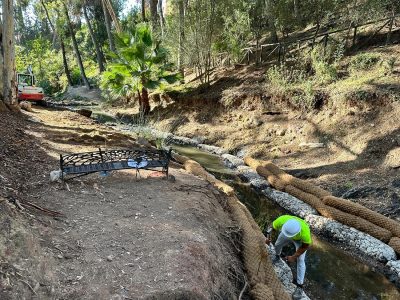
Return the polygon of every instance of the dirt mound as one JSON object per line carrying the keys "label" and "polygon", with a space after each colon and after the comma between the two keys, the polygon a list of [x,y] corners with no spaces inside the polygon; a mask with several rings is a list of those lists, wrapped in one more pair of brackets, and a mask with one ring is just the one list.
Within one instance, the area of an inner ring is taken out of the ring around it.
{"label": "dirt mound", "polygon": [[97,88],[93,88],[89,90],[84,86],[79,86],[81,87],[68,87],[67,91],[63,94],[63,98],[66,99],[72,99],[77,100],[84,99],[88,99],[92,101],[97,102],[102,100],[101,91]]}

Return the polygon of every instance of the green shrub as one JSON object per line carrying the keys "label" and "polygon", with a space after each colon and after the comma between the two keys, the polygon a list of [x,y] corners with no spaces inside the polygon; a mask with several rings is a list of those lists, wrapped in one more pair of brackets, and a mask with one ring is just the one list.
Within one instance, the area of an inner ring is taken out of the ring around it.
{"label": "green shrub", "polygon": [[369,53],[365,52],[367,53],[361,53],[355,56],[351,59],[350,64],[349,66],[351,71],[367,70],[371,69],[377,65],[381,60],[381,58],[379,54],[373,53]]}
{"label": "green shrub", "polygon": [[397,58],[393,56],[391,56],[383,61],[382,65],[384,72],[385,75],[389,75],[393,74],[395,65]]}
{"label": "green shrub", "polygon": [[272,68],[268,69],[267,74],[268,84],[271,89],[274,93],[282,94],[288,89],[289,83],[289,77],[284,67],[282,66],[273,66]]}
{"label": "green shrub", "polygon": [[333,47],[328,47],[324,49],[322,46],[316,46],[311,52],[311,66],[315,74],[316,80],[319,83],[326,84],[335,81],[337,78],[337,70],[336,65],[331,63],[334,57],[333,52]]}
{"label": "green shrub", "polygon": [[71,77],[73,85],[80,85],[82,80],[82,79],[79,67],[77,66],[75,66],[70,72]]}
{"label": "green shrub", "polygon": [[318,61],[313,63],[313,68],[315,72],[315,75],[317,82],[324,84],[330,83],[336,80],[337,78],[337,70],[335,66],[323,61]]}
{"label": "green shrub", "polygon": [[313,109],[315,107],[316,99],[316,92],[314,88],[314,82],[309,80],[308,81],[304,81],[298,88],[295,95],[292,96],[291,101],[294,106],[300,109],[305,111]]}

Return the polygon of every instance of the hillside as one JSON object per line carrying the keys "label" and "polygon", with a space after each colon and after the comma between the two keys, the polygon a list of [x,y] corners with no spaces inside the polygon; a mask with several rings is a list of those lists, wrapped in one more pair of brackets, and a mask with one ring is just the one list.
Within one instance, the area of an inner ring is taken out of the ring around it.
{"label": "hillside", "polygon": [[[240,66],[219,69],[214,72],[210,86],[206,87],[195,81],[187,84],[183,90],[166,92],[159,97],[153,96],[154,106],[151,116],[153,126],[164,131],[171,131],[179,135],[195,138],[205,143],[220,146],[239,156],[252,155],[258,158],[269,159],[298,176],[309,179],[340,196],[345,196],[392,217],[400,218],[400,200],[398,170],[400,163],[400,62],[400,46],[395,45],[387,47],[376,47],[344,57],[337,68],[338,78],[330,83],[321,83],[310,77],[302,82],[283,82],[274,84],[268,77],[268,67]],[[127,121],[137,110],[128,106],[124,108],[108,107],[108,111]],[[304,91],[308,84],[312,86],[311,105],[303,105],[308,98]],[[393,60],[391,70],[387,70],[386,62]]]}

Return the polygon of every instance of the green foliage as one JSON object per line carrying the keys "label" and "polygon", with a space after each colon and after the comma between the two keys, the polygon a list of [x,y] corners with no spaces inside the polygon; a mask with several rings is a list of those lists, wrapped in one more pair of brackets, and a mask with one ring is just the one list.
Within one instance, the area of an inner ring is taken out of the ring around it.
{"label": "green foliage", "polygon": [[269,82],[269,86],[271,90],[272,93],[280,95],[284,95],[287,90],[289,86],[289,82],[290,80],[289,75],[286,71],[286,69],[282,66],[274,66],[267,70],[267,75],[266,75]]}
{"label": "green foliage", "polygon": [[336,67],[329,62],[332,60],[332,48],[325,49],[321,46],[317,46],[312,50],[311,55],[311,65],[313,70],[315,74],[315,78],[317,82],[324,84],[332,82],[337,79],[337,71]]}
{"label": "green foliage", "polygon": [[353,57],[350,62],[349,67],[351,71],[359,71],[372,69],[374,67],[379,63],[381,59],[380,55],[376,53],[366,52],[365,53],[361,53]]}
{"label": "green foliage", "polygon": [[150,27],[146,23],[141,23],[130,31],[115,36],[117,52],[109,54],[111,61],[108,65],[107,71],[102,74],[101,81],[101,86],[109,92],[113,97],[124,96],[131,96],[144,88],[153,90],[165,84],[171,84],[175,82],[180,78],[178,74],[172,72],[172,65],[167,62],[167,53],[165,49],[160,46],[160,42],[153,40]]}
{"label": "green foliage", "polygon": [[25,73],[28,66],[31,65],[36,78],[36,85],[42,87],[44,90],[46,95],[51,95],[66,88],[66,82],[62,81],[63,67],[61,54],[51,48],[50,42],[42,38],[38,38],[28,42],[26,47],[17,46],[16,55],[16,64],[17,72]]}
{"label": "green foliage", "polygon": [[306,80],[299,85],[297,92],[297,94],[293,95],[291,99],[290,100],[294,106],[300,108],[301,110],[308,111],[314,108],[315,107],[316,99],[316,92],[314,88],[315,83],[313,82],[314,81]]}
{"label": "green foliage", "polygon": [[395,56],[391,56],[383,61],[382,65],[385,75],[390,75],[394,73],[394,69],[397,59]]}
{"label": "green foliage", "polygon": [[317,83],[311,78],[306,76],[304,72],[291,68],[289,69],[282,66],[278,67],[274,66],[267,71],[268,86],[270,93],[282,100],[286,100],[293,106],[302,110],[310,110],[315,107],[316,97],[316,87]]}
{"label": "green foliage", "polygon": [[[242,57],[242,50],[245,46],[251,35],[249,24],[250,21],[249,16],[245,11],[234,10],[233,15],[229,15],[225,16],[224,23],[224,30],[222,34],[223,38],[218,46],[214,48],[218,51],[227,51],[231,56],[235,62],[239,62]],[[214,44],[218,45],[218,41]]]}

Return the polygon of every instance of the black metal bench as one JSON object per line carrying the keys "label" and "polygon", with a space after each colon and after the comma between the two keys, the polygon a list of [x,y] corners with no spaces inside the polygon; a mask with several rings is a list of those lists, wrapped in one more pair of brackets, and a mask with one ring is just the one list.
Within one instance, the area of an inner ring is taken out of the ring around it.
{"label": "black metal bench", "polygon": [[61,176],[62,180],[67,180],[97,172],[102,172],[127,169],[135,169],[138,175],[139,169],[150,170],[160,170],[168,176],[168,168],[171,157],[171,151],[159,150],[154,150],[138,148],[134,149],[110,150],[103,150],[99,148],[99,151],[72,154],[64,155],[60,155],[60,162]]}

